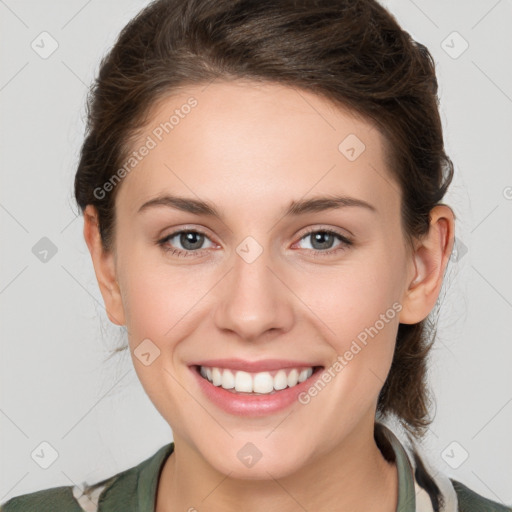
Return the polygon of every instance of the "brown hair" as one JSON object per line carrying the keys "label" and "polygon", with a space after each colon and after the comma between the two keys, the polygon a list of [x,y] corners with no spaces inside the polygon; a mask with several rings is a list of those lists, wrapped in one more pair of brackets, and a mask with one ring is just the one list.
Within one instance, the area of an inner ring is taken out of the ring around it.
{"label": "brown hair", "polygon": [[[102,198],[95,192],[111,179],[133,149],[131,143],[146,124],[156,103],[185,85],[221,80],[244,79],[283,84],[312,92],[362,116],[376,126],[384,136],[388,168],[400,186],[403,230],[409,243],[429,230],[430,210],[441,201],[452,178],[454,166],[444,150],[442,127],[438,109],[437,84],[434,62],[428,50],[400,28],[395,18],[374,0],[155,0],[147,6],[124,27],[111,51],[102,59],[98,76],[89,93],[87,104],[87,130],[75,179],[75,197],[82,212],[89,203],[97,209],[102,242],[106,250],[112,250],[115,237],[115,197],[121,183]],[[430,317],[415,325],[399,325],[393,362],[387,379],[380,393],[377,410],[383,417],[393,413],[408,431],[419,439],[432,421],[429,417],[430,395],[426,381],[427,356],[435,337]]]}

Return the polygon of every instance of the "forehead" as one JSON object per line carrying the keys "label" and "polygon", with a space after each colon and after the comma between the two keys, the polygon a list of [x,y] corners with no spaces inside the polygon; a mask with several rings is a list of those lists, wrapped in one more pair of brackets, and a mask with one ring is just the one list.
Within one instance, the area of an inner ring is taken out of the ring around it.
{"label": "forehead", "polygon": [[126,209],[125,214],[133,214],[142,203],[154,196],[167,192],[210,199],[220,204],[241,206],[256,202],[279,205],[309,194],[341,193],[359,197],[376,205],[398,200],[398,187],[387,169],[382,135],[373,124],[313,93],[277,84],[235,81],[188,86],[159,101],[152,109],[149,121],[133,143],[133,166],[127,165],[127,172],[116,202]]}

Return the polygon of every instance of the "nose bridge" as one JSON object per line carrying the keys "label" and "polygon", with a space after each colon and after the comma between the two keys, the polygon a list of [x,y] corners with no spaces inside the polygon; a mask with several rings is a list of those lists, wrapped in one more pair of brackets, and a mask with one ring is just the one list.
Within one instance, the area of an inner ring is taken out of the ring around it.
{"label": "nose bridge", "polygon": [[220,302],[215,316],[217,327],[234,331],[242,338],[254,340],[271,329],[288,330],[293,320],[293,311],[289,294],[280,279],[276,278],[270,251],[263,248],[254,238],[249,236],[236,247],[236,252],[233,256],[233,266],[221,288]]}

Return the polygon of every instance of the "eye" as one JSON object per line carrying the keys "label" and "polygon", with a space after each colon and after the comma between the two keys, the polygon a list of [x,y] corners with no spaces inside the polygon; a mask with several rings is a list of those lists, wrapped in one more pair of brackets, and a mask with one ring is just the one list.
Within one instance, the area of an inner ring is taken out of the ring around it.
{"label": "eye", "polygon": [[[165,252],[180,257],[199,256],[205,248],[203,246],[204,241],[209,239],[205,233],[197,230],[180,230],[174,232],[159,240],[157,243]],[[328,229],[312,229],[302,236],[300,241],[309,239],[311,242],[311,251],[314,256],[328,256],[332,254],[346,249],[353,244],[352,240],[334,230]],[[337,248],[331,249],[336,239],[340,242]],[[177,243],[183,248],[176,248],[172,246]],[[175,238],[177,240],[172,242]]]}
{"label": "eye", "polygon": [[[163,250],[179,257],[183,257],[194,256],[202,252],[202,246],[205,239],[209,240],[206,234],[197,230],[182,230],[171,233],[157,242],[159,246],[161,246]],[[174,239],[176,239],[175,243],[179,243],[184,249],[174,248],[168,244]]]}
{"label": "eye", "polygon": [[[339,252],[340,250],[344,250],[353,244],[352,240],[338,232],[330,229],[312,229],[302,236],[301,240],[311,240],[310,246],[314,256],[324,256]],[[334,249],[331,249],[336,239],[340,242],[338,247]]]}

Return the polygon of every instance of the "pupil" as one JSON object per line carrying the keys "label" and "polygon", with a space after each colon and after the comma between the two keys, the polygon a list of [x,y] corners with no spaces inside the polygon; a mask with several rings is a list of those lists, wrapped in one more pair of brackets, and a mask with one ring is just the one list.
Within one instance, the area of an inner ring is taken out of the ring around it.
{"label": "pupil", "polygon": [[[332,239],[333,235],[329,233],[325,232],[319,232],[313,235],[314,240],[315,244],[318,240],[320,243],[320,247],[318,248],[330,248],[331,244],[327,243],[322,245],[322,240],[326,238],[326,236],[328,241],[332,242]],[[314,242],[313,244],[313,248],[315,246]]]}
{"label": "pupil", "polygon": [[[195,233],[189,232],[190,233],[185,233],[181,235],[180,240],[181,245],[184,247],[191,250],[199,248],[201,246],[202,240],[203,235],[199,233]],[[194,243],[194,238],[198,238],[199,240]],[[195,246],[197,245],[198,247]]]}

